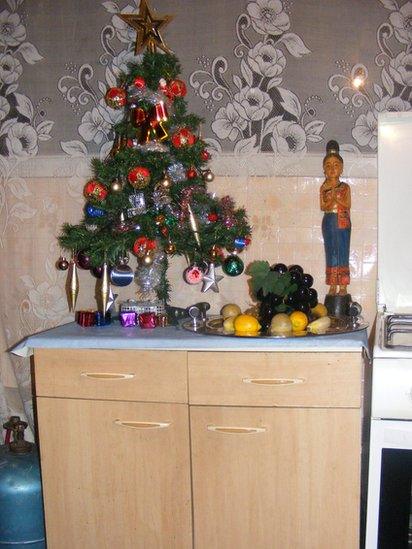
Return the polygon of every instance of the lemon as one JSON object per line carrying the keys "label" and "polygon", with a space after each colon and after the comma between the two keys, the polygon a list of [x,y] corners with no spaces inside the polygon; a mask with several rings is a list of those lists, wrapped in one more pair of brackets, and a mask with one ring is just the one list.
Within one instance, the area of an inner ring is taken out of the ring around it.
{"label": "lemon", "polygon": [[256,335],[259,331],[261,327],[258,321],[254,316],[245,314],[239,314],[234,320],[234,328],[236,335]]}
{"label": "lemon", "polygon": [[241,314],[241,310],[239,306],[237,304],[233,304],[229,303],[231,304],[226,304],[221,310],[221,315],[224,319],[232,317],[235,317]]}
{"label": "lemon", "polygon": [[223,323],[223,329],[225,333],[233,333],[235,332],[234,323],[235,317],[229,317],[225,319]]}
{"label": "lemon", "polygon": [[292,325],[291,321],[289,317],[286,313],[278,313],[272,318],[270,328],[270,333],[273,335],[279,335],[286,334],[292,331]]}
{"label": "lemon", "polygon": [[306,314],[304,312],[300,311],[293,311],[290,315],[290,320],[292,324],[292,330],[295,332],[300,332],[304,330],[308,324],[308,318]]}
{"label": "lemon", "polygon": [[312,313],[314,317],[319,318],[324,317],[328,315],[328,313],[327,309],[325,305],[321,303],[318,303],[315,307],[311,309],[311,313]]}

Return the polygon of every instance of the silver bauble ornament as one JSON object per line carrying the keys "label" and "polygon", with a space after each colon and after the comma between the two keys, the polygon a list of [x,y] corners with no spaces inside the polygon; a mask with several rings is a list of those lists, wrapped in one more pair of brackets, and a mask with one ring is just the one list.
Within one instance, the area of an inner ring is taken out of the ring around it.
{"label": "silver bauble ornament", "polygon": [[203,178],[205,182],[209,182],[209,183],[213,181],[215,177],[212,171],[208,169],[202,172]]}

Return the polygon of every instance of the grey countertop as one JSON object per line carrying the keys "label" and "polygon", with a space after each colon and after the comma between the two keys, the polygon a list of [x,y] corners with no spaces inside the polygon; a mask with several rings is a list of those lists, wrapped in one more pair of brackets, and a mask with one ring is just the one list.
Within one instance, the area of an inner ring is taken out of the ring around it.
{"label": "grey countertop", "polygon": [[179,327],[156,328],[151,330],[134,327],[124,328],[115,320],[111,325],[100,327],[95,327],[82,328],[75,322],[67,324],[29,336],[9,350],[16,355],[26,357],[32,355],[35,348],[111,349],[176,350],[215,351],[252,351],[311,352],[315,351],[326,352],[357,352],[363,348],[368,349],[366,329],[345,334],[283,338],[264,338],[226,337],[193,333]]}

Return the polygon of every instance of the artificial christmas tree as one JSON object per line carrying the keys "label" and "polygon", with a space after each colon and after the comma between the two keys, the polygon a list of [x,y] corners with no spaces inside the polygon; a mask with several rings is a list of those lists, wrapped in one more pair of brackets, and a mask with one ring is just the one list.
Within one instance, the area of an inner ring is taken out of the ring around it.
{"label": "artificial christmas tree", "polygon": [[[83,221],[76,225],[64,225],[59,241],[62,248],[71,252],[67,286],[71,307],[74,311],[79,286],[77,268],[88,269],[99,279],[100,310],[105,312],[109,303],[110,284],[124,286],[135,280],[142,297],[155,292],[158,298],[167,301],[169,290],[167,275],[168,257],[178,254],[187,257],[188,265],[183,277],[188,284],[203,283],[202,290],[218,290],[217,284],[221,277],[214,272],[221,263],[227,276],[236,276],[243,271],[243,263],[237,254],[249,244],[250,230],[244,209],[235,209],[233,200],[228,196],[218,199],[207,191],[207,183],[213,180],[213,173],[206,167],[210,155],[199,133],[200,117],[187,113],[185,82],[179,79],[180,65],[165,43],[158,31],[171,20],[171,16],[154,16],[145,0],[141,0],[138,14],[118,15],[137,30],[135,54],[147,47],[140,62],[130,64],[128,74],[122,74],[117,85],[106,91],[106,102],[112,108],[125,110],[123,120],[113,128],[114,140],[111,152],[103,162],[95,158],[92,165],[94,176],[84,187],[85,204]],[[137,267],[134,273],[129,264],[129,253],[137,257]],[[68,261],[60,257],[57,268],[68,269]],[[225,259],[225,248],[230,255]]]}

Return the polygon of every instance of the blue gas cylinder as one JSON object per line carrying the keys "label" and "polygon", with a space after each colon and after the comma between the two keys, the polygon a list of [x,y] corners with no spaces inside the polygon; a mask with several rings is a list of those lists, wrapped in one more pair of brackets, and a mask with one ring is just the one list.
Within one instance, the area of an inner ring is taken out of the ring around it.
{"label": "blue gas cylinder", "polygon": [[[45,539],[43,506],[38,453],[35,445],[24,440],[24,430],[28,424],[19,420],[13,424],[13,441],[9,444],[0,446],[0,549],[10,548],[17,549],[46,549]],[[4,425],[5,429],[10,428],[10,422]]]}

